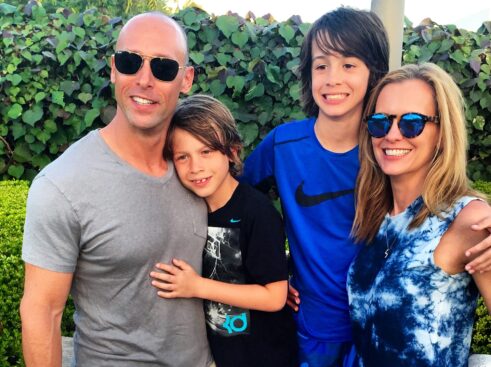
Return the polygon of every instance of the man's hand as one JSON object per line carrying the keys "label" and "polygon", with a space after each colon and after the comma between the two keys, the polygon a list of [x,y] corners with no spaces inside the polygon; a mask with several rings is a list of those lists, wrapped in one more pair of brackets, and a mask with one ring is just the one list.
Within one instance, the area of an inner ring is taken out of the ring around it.
{"label": "man's hand", "polygon": [[490,235],[482,241],[466,251],[465,256],[470,257],[477,256],[470,262],[464,268],[471,274],[478,272],[482,273],[491,270],[491,220],[491,216],[485,218],[479,222],[471,226],[472,229],[477,231],[485,229],[490,233]]}
{"label": "man's hand", "polygon": [[189,298],[196,297],[196,289],[198,289],[201,278],[194,270],[192,267],[183,260],[173,259],[172,265],[159,263],[155,267],[163,272],[154,271],[149,274],[153,279],[151,284],[160,290],[156,293],[163,298]]}

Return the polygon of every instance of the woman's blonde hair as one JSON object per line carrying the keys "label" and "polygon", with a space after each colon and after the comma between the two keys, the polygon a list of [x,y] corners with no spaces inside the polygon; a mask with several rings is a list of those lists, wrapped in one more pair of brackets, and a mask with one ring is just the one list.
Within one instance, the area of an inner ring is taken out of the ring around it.
{"label": "woman's blonde hair", "polygon": [[[439,215],[450,206],[459,198],[467,194],[480,195],[470,189],[469,182],[466,175],[467,150],[467,136],[465,124],[464,102],[460,89],[448,74],[437,65],[430,63],[423,63],[418,65],[407,65],[386,75],[373,90],[365,109],[362,120],[368,115],[374,113],[377,100],[383,88],[390,84],[416,79],[427,83],[433,90],[436,113],[439,117],[439,133],[435,153],[421,193],[424,203],[421,209],[410,224],[408,228],[416,228],[431,214]],[[364,122],[360,127],[360,139],[359,152],[361,164],[355,191],[356,203],[356,212],[352,230],[352,234],[357,241],[371,241],[375,236],[386,214],[392,210],[393,201],[390,181],[377,164],[374,154],[370,136]]]}

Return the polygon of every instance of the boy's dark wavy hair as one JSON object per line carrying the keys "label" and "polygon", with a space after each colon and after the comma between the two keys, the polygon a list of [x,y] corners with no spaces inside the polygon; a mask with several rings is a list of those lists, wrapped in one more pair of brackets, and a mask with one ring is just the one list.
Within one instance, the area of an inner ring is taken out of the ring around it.
{"label": "boy's dark wavy hair", "polygon": [[377,15],[370,11],[359,10],[347,7],[340,7],[333,11],[326,13],[313,24],[302,44],[300,58],[300,64],[298,70],[301,82],[301,99],[304,112],[311,117],[318,115],[319,109],[314,100],[312,94],[312,45],[315,40],[320,49],[327,54],[336,52],[346,57],[357,57],[365,63],[370,72],[368,87],[365,99],[366,103],[371,90],[382,77],[388,72],[389,54],[389,46],[385,28]]}

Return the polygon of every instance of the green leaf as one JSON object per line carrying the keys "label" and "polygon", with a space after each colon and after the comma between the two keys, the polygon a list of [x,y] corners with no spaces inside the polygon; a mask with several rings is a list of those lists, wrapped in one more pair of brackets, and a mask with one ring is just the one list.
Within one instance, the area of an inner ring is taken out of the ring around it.
{"label": "green leaf", "polygon": [[254,123],[243,123],[238,125],[238,129],[243,141],[244,145],[247,146],[251,144],[257,138],[259,131],[258,126]]}
{"label": "green leaf", "polygon": [[193,62],[196,65],[200,65],[202,64],[204,60],[204,56],[202,53],[198,52],[190,52],[189,57]]}
{"label": "green leaf", "polygon": [[26,134],[24,138],[25,142],[29,143],[30,144],[34,143],[35,142],[35,138],[34,136],[30,134]]}
{"label": "green leaf", "polygon": [[31,126],[32,126],[43,117],[43,108],[38,105],[34,105],[31,109],[24,112],[22,116],[22,120],[27,124]]}
{"label": "green leaf", "polygon": [[295,101],[301,100],[300,99],[300,91],[301,89],[299,84],[298,83],[294,83],[289,89],[289,94],[291,98]]}
{"label": "green leaf", "polygon": [[216,56],[216,58],[219,64],[225,66],[230,62],[231,58],[231,56],[223,53],[217,53]]}
{"label": "green leaf", "polygon": [[13,153],[13,156],[16,161],[20,163],[24,163],[29,161],[33,158],[32,157],[30,150],[27,144],[23,143],[20,143],[16,145],[16,146]]}
{"label": "green leaf", "polygon": [[32,55],[29,51],[25,50],[24,49],[21,53],[21,54],[26,60],[31,61],[32,61]]}
{"label": "green leaf", "polygon": [[86,104],[88,101],[92,100],[93,97],[91,93],[82,93],[78,94],[78,99],[82,101],[82,102]]}
{"label": "green leaf", "polygon": [[212,93],[214,97],[218,97],[223,94],[224,90],[225,92],[226,85],[219,80],[217,78],[210,83],[210,90]]}
{"label": "green leaf", "polygon": [[70,104],[66,105],[64,110],[67,112],[72,113],[74,113],[76,109],[76,105],[73,103],[68,103]]}
{"label": "green leaf", "polygon": [[184,16],[183,19],[184,24],[188,26],[192,25],[197,19],[196,13],[193,11],[187,11]]}
{"label": "green leaf", "polygon": [[267,65],[266,70],[266,75],[267,79],[276,84],[281,85],[280,81],[281,79],[281,71],[279,67],[275,65]]}
{"label": "green leaf", "polygon": [[85,125],[88,127],[90,127],[95,119],[100,115],[100,110],[98,109],[91,109],[87,111],[84,118]]}
{"label": "green leaf", "polygon": [[260,97],[264,95],[264,86],[261,82],[250,89],[247,93],[245,97],[245,101],[249,101],[253,99],[253,98]]}
{"label": "green leaf", "polygon": [[490,109],[491,111],[491,94],[487,93],[489,94],[484,95],[483,98],[480,99],[479,103],[482,109]]}
{"label": "green leaf", "polygon": [[17,69],[18,68],[14,65],[12,64],[8,64],[6,69],[8,74],[10,74],[14,73]]}
{"label": "green leaf", "polygon": [[233,33],[231,39],[234,44],[241,48],[244,47],[247,42],[248,42],[249,38],[248,34],[246,32],[242,32],[238,31]]}
{"label": "green leaf", "polygon": [[234,94],[238,94],[239,93],[243,90],[245,83],[245,78],[241,76],[228,76],[226,80],[227,87],[235,89],[234,90]]}
{"label": "green leaf", "polygon": [[45,166],[51,162],[50,158],[44,154],[40,155],[38,155],[33,158],[32,160],[33,166],[37,167],[40,169],[44,168]]}
{"label": "green leaf", "polygon": [[84,29],[80,27],[74,27],[72,30],[76,36],[83,39],[84,38],[86,33]]}
{"label": "green leaf", "polygon": [[69,80],[68,80],[60,83],[60,90],[62,91],[69,96],[71,96],[74,91],[80,89],[80,84],[77,82]]}
{"label": "green leaf", "polygon": [[449,54],[450,58],[457,62],[457,63],[462,64],[467,61],[464,55],[460,49],[457,49],[457,50]]}
{"label": "green leaf", "polygon": [[34,98],[36,102],[38,102],[42,100],[46,97],[46,93],[42,92],[38,92],[38,94],[37,92]]}
{"label": "green leaf", "polygon": [[12,126],[12,133],[15,141],[16,140],[26,134],[26,130],[25,125],[24,125],[20,123],[13,123]]}
{"label": "green leaf", "polygon": [[57,127],[56,123],[52,120],[46,120],[44,123],[44,130],[48,132],[49,133],[53,133],[57,131]]}
{"label": "green leaf", "polygon": [[11,87],[9,88],[8,89],[8,93],[11,97],[15,97],[19,94],[20,90],[20,88],[18,87]]}
{"label": "green leaf", "polygon": [[10,81],[11,82],[13,86],[17,86],[22,80],[22,77],[18,74],[10,74],[6,76],[6,79]]}
{"label": "green leaf", "polygon": [[469,94],[470,99],[475,103],[479,101],[480,100],[482,95],[481,91],[475,90],[471,90]]}
{"label": "green leaf", "polygon": [[11,165],[10,167],[9,165],[8,171],[7,171],[9,175],[19,180],[24,172],[24,167],[21,165]]}
{"label": "green leaf", "polygon": [[485,124],[485,120],[483,116],[477,116],[473,119],[472,124],[476,130],[482,131],[484,128]]}
{"label": "green leaf", "polygon": [[440,47],[437,52],[441,54],[444,53],[445,53],[453,46],[454,42],[450,39],[444,39],[442,42]]}
{"label": "green leaf", "polygon": [[13,38],[11,37],[4,37],[2,41],[6,48],[7,47],[11,46],[13,43]]}
{"label": "green leaf", "polygon": [[263,111],[265,112],[260,113],[257,118],[259,123],[263,126],[269,121],[271,117],[271,113],[268,111],[269,112]]}
{"label": "green leaf", "polygon": [[42,145],[44,146],[50,138],[51,136],[51,134],[50,134],[45,131],[41,130],[36,133],[36,137],[38,141],[39,141],[44,144]]}
{"label": "green leaf", "polygon": [[17,8],[15,6],[7,4],[8,3],[1,3],[0,6],[0,13],[5,14],[3,15],[14,14],[17,10]]}
{"label": "green leaf", "polygon": [[280,26],[279,30],[279,34],[284,38],[287,43],[289,43],[292,38],[294,37],[295,31],[290,25],[282,23]]}
{"label": "green leaf", "polygon": [[303,23],[299,25],[299,29],[303,35],[306,35],[311,26],[311,24],[307,23]]}
{"label": "green leaf", "polygon": [[60,62],[60,65],[64,65],[72,55],[72,52],[69,50],[64,50],[64,51],[57,54],[58,61]]}
{"label": "green leaf", "polygon": [[233,32],[237,31],[239,27],[239,23],[237,17],[233,16],[223,15],[216,18],[216,24],[219,30],[229,39]]}
{"label": "green leaf", "polygon": [[11,119],[15,119],[21,116],[23,111],[22,107],[21,105],[16,103],[11,106],[7,114]]}
{"label": "green leaf", "polygon": [[64,97],[64,92],[62,91],[54,91],[51,96],[52,100],[52,102],[59,105],[63,107],[65,106]]}

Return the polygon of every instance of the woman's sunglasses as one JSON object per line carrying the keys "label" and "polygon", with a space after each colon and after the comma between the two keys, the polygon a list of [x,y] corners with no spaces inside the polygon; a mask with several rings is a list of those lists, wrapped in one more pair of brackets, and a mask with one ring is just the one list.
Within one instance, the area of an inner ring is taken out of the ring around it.
{"label": "woman's sunglasses", "polygon": [[117,51],[114,55],[116,69],[122,74],[131,75],[136,74],[141,68],[145,59],[150,60],[150,66],[153,76],[159,80],[169,82],[175,79],[180,69],[185,68],[185,66],[179,66],[178,62],[172,59],[142,55],[133,52],[125,51]]}
{"label": "woman's sunglasses", "polygon": [[[426,122],[431,122],[439,124],[439,116],[428,116],[418,113],[412,112],[401,115],[398,124],[399,129],[402,135],[406,138],[414,138],[421,134],[425,126]],[[388,134],[394,119],[398,116],[394,115],[389,115],[382,113],[375,113],[366,117],[365,120],[367,124],[368,131],[371,136],[375,138],[380,138],[384,137]]]}

